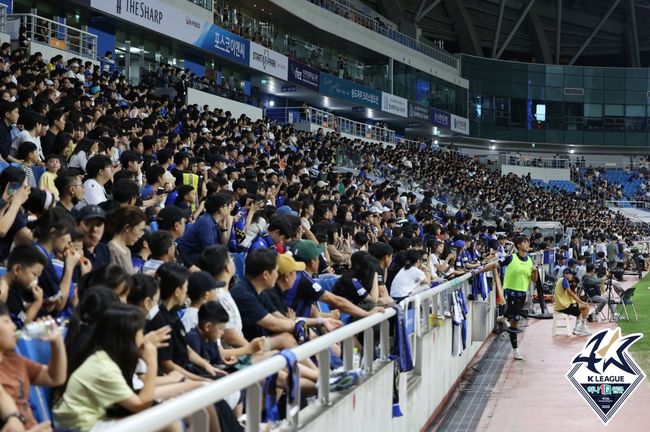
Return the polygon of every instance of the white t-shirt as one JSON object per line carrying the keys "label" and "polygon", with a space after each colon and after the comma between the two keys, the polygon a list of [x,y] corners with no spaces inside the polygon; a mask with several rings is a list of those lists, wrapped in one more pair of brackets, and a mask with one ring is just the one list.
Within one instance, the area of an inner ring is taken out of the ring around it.
{"label": "white t-shirt", "polygon": [[85,205],[89,204],[93,204],[97,205],[108,200],[106,194],[104,187],[98,182],[94,179],[87,179],[84,184],[84,196],[83,201]]}
{"label": "white t-shirt", "polygon": [[186,332],[189,332],[198,325],[198,308],[188,307],[183,311],[183,315],[181,319],[184,326]]}
{"label": "white t-shirt", "polygon": [[408,269],[402,268],[396,275],[392,282],[390,294],[392,298],[399,298],[406,297],[414,290],[418,288],[420,284],[424,281],[425,275],[423,271],[416,267],[413,266]]}
{"label": "white t-shirt", "polygon": [[12,148],[17,151],[19,146],[24,142],[31,142],[36,145],[39,158],[40,161],[43,161],[45,157],[42,150],[40,137],[35,137],[31,136],[29,132],[25,130],[23,130],[16,136],[12,142]]}
{"label": "white t-shirt", "polygon": [[227,289],[223,288],[217,288],[217,300],[224,308],[228,312],[229,320],[226,324],[225,329],[235,329],[239,335],[243,336],[242,327],[242,319],[236,304],[230,293]]}

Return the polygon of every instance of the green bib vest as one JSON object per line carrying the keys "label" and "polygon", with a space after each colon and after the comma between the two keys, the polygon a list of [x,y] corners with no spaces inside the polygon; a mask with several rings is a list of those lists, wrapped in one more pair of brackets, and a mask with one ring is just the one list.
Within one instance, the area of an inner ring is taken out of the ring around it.
{"label": "green bib vest", "polygon": [[512,261],[507,266],[505,270],[505,275],[503,285],[503,289],[510,289],[516,291],[520,291],[527,292],[531,278],[533,265],[532,259],[529,257],[526,261],[522,261],[518,254],[514,253],[512,256]]}

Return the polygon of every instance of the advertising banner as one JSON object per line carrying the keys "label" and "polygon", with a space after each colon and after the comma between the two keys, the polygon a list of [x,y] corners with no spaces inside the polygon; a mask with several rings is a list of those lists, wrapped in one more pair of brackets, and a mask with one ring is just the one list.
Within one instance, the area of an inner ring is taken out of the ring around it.
{"label": "advertising banner", "polygon": [[315,69],[291,59],[289,59],[288,68],[289,68],[288,75],[288,81],[305,86],[306,87],[315,91],[319,91],[320,73]]}
{"label": "advertising banner", "polygon": [[329,96],[344,99],[354,103],[359,103],[370,108],[381,109],[381,92],[371,88],[359,85],[349,81],[344,80],[329,74],[320,72],[320,93]]}
{"label": "advertising banner", "polygon": [[112,16],[160,33],[175,39],[198,47],[215,54],[248,66],[250,45],[247,40],[187,13],[183,10],[158,0],[90,0],[91,8]]}
{"label": "advertising banner", "polygon": [[412,102],[409,101],[408,106],[409,110],[408,113],[408,117],[423,120],[429,121],[429,107]]}
{"label": "advertising banner", "polygon": [[288,78],[288,57],[254,42],[250,42],[250,52],[249,65],[250,67],[286,81]]}
{"label": "advertising banner", "polygon": [[458,116],[451,114],[451,131],[467,135],[469,134],[469,123],[468,119]]}
{"label": "advertising banner", "polygon": [[407,99],[388,93],[382,91],[382,111],[394,114],[403,117],[407,117],[408,113],[408,103]]}
{"label": "advertising banner", "polygon": [[446,129],[450,129],[451,125],[451,115],[445,112],[434,108],[430,108],[430,116],[429,121],[435,126],[441,127]]}

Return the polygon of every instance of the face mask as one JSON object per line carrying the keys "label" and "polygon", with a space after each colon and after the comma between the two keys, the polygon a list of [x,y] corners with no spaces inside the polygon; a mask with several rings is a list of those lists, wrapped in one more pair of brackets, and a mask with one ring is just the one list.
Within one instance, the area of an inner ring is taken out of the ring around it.
{"label": "face mask", "polygon": [[156,304],[147,312],[146,318],[147,320],[151,320],[156,316],[159,311],[159,306],[160,305]]}

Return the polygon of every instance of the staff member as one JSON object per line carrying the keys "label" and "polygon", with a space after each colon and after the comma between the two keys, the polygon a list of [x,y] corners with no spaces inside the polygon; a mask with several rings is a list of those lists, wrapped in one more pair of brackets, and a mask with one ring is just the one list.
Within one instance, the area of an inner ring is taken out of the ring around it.
{"label": "staff member", "polygon": [[517,252],[504,257],[495,262],[484,267],[481,271],[488,271],[498,266],[505,267],[505,274],[503,282],[504,295],[506,300],[507,311],[505,315],[508,319],[510,323],[510,328],[509,332],[511,344],[513,349],[514,359],[519,360],[523,360],[523,356],[520,351],[517,344],[518,324],[521,316],[530,282],[536,282],[538,275],[537,269],[533,262],[532,258],[528,256],[530,248],[530,243],[528,238],[519,234],[513,241]]}

